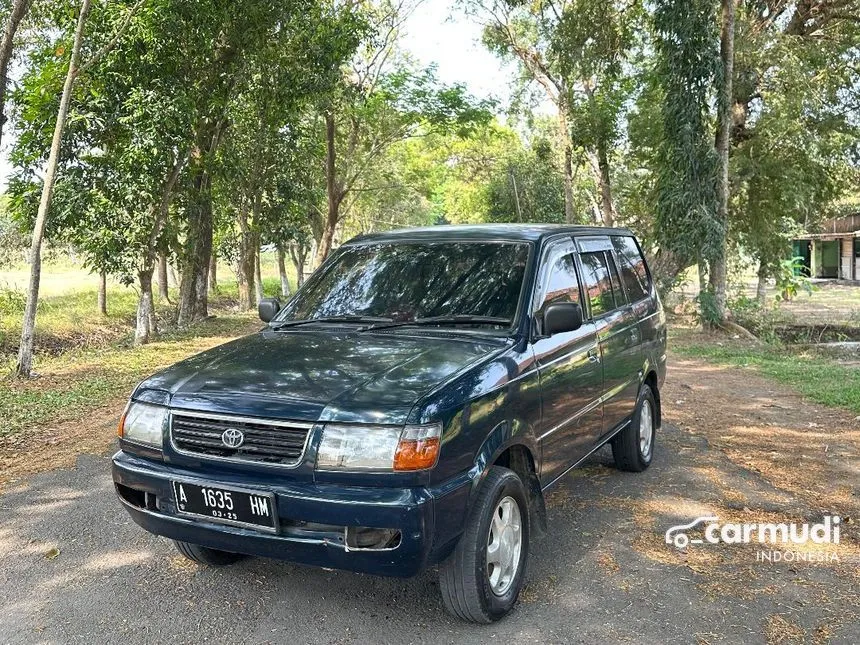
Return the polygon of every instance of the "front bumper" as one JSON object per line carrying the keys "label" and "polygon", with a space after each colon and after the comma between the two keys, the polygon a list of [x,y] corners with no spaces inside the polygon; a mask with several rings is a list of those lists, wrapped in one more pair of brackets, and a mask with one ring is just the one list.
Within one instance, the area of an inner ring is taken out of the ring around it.
{"label": "front bumper", "polygon": [[[400,488],[343,486],[305,482],[285,482],[272,477],[250,483],[247,476],[224,473],[211,477],[201,476],[201,472],[140,458],[121,451],[114,455],[112,470],[119,498],[137,524],[154,534],[220,550],[285,560],[305,564],[381,575],[409,577],[447,556],[462,531],[472,482],[470,474],[466,473],[436,489],[420,487]],[[278,533],[272,534],[178,515],[171,483],[172,479],[269,491],[275,494],[278,513]],[[400,541],[394,548],[360,549],[346,545],[346,527],[366,527],[400,530]]]}

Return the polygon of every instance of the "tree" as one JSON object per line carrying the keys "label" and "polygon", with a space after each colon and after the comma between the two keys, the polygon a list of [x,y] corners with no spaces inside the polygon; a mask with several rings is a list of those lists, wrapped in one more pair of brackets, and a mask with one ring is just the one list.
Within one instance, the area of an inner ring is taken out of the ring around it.
{"label": "tree", "polygon": [[489,122],[488,103],[474,101],[462,85],[444,86],[437,81],[434,67],[418,70],[396,50],[396,42],[410,7],[405,4],[384,0],[367,8],[369,31],[363,47],[344,70],[340,89],[323,108],[325,150],[326,208],[318,228],[320,235],[316,257],[317,264],[323,261],[331,250],[338,225],[351,206],[347,200],[353,198],[371,168],[393,144],[419,135],[425,136],[433,132],[450,131],[466,135],[476,124]]}
{"label": "tree", "polygon": [[722,0],[722,19],[720,45],[720,68],[719,79],[715,146],[718,159],[717,210],[715,226],[721,230],[720,238],[710,257],[710,285],[714,298],[714,314],[718,323],[724,322],[726,318],[727,256],[727,232],[729,217],[729,146],[731,127],[733,66],[734,62],[735,15],[735,0]]}
{"label": "tree", "polygon": [[564,193],[557,180],[559,173],[555,161],[550,142],[544,138],[534,142],[531,147],[515,151],[497,166],[489,184],[487,221],[509,222],[564,223]]}
{"label": "tree", "polygon": [[571,223],[578,220],[574,207],[574,151],[578,148],[586,151],[599,191],[598,203],[603,222],[611,227],[615,219],[610,162],[610,152],[617,139],[617,125],[620,111],[628,90],[623,71],[623,64],[633,44],[633,26],[641,14],[638,2],[627,3],[599,0],[579,0],[575,2],[542,1],[534,3],[506,2],[499,0],[467,0],[467,12],[480,21],[484,28],[484,44],[503,58],[517,61],[526,82],[536,82],[557,110],[565,195],[565,220]]}
{"label": "tree", "polygon": [[[336,228],[352,205],[345,200],[361,190],[369,170],[394,143],[416,136],[425,136],[433,132],[451,131],[465,136],[476,124],[488,122],[490,116],[485,104],[475,102],[460,85],[448,86],[437,83],[434,67],[418,72],[406,65],[400,65],[392,71],[375,70],[374,75],[363,74],[343,88],[341,96],[325,111],[326,183],[327,206],[316,260],[319,264],[331,250]],[[338,122],[344,125],[343,131],[338,131]]]}
{"label": "tree", "polygon": [[[329,12],[314,4],[288,22],[283,22],[255,52],[246,56],[246,73],[235,89],[227,110],[228,127],[214,173],[216,189],[221,192],[221,202],[230,213],[236,229],[236,256],[240,308],[252,309],[261,295],[258,272],[260,243],[272,223],[265,213],[279,188],[278,200],[306,198],[298,188],[288,197],[284,191],[286,177],[301,184],[309,169],[295,165],[307,161],[305,138],[309,137],[306,114],[316,105],[328,99],[340,81],[340,68],[355,52],[363,27],[361,17],[349,11]],[[277,209],[282,210],[290,207],[279,202]]]}
{"label": "tree", "polygon": [[653,18],[656,57],[654,74],[662,119],[662,136],[654,159],[657,166],[655,184],[656,206],[654,240],[661,253],[654,265],[659,267],[658,276],[664,287],[674,282],[680,271],[697,261],[709,257],[723,243],[724,229],[717,224],[717,161],[710,124],[710,98],[718,63],[716,44],[716,20],[711,0],[661,0],[656,3]]}
{"label": "tree", "polygon": [[733,192],[730,215],[733,235],[757,260],[761,294],[766,279],[776,274],[782,260],[789,255],[791,239],[801,229],[814,229],[818,222],[831,215],[831,204],[858,182],[856,143],[860,137],[856,115],[860,109],[860,88],[857,83],[860,55],[856,45],[860,38],[860,2],[853,0],[826,2],[816,0],[804,2],[743,3],[738,7],[735,70],[732,92],[731,181]]}
{"label": "tree", "polygon": [[57,169],[60,146],[68,112],[73,87],[78,71],[84,28],[91,6],[91,0],[82,0],[73,41],[72,49],[58,111],[40,199],[39,207],[33,230],[29,262],[31,269],[27,300],[22,325],[22,332],[17,361],[16,371],[17,377],[30,377],[32,373],[34,334],[41,269],[41,251]]}

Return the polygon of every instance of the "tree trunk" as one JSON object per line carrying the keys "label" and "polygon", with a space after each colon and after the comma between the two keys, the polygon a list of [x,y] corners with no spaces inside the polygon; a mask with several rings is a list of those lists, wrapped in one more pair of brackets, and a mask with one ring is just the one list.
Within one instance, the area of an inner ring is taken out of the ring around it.
{"label": "tree trunk", "polygon": [[210,257],[209,270],[209,288],[210,294],[214,295],[218,293],[217,277],[217,255],[213,252]]}
{"label": "tree trunk", "polygon": [[706,291],[708,287],[708,280],[707,261],[703,258],[700,257],[697,263],[698,276],[699,286],[699,292],[701,293]]}
{"label": "tree trunk", "polygon": [[285,298],[290,297],[290,287],[285,266],[285,255],[282,245],[277,245],[277,259],[279,276],[280,280],[281,296]]}
{"label": "tree trunk", "polygon": [[9,16],[5,25],[0,43],[0,141],[2,141],[2,131],[6,121],[5,110],[5,97],[8,78],[8,68],[13,52],[14,38],[20,23],[27,14],[30,4],[30,0],[14,0]]}
{"label": "tree trunk", "polygon": [[306,249],[298,245],[291,245],[289,249],[290,255],[297,274],[297,288],[301,287],[304,281],[304,269],[306,254]]}
{"label": "tree trunk", "polygon": [[574,224],[576,220],[574,209],[573,172],[573,150],[569,130],[567,106],[564,102],[560,101],[558,107],[558,123],[559,135],[563,150],[564,193],[565,199],[565,222],[568,224]]}
{"label": "tree trunk", "polygon": [[237,272],[239,300],[239,310],[252,310],[255,306],[254,300],[256,271],[255,248],[256,242],[250,227],[246,205],[241,205],[237,219],[240,230],[240,235],[237,264]]}
{"label": "tree trunk", "polygon": [[153,298],[152,293],[152,269],[146,269],[139,272],[138,276],[140,292],[137,313],[135,336],[135,345],[141,345],[150,342],[151,335],[155,333],[154,325],[155,315]]}
{"label": "tree trunk", "polygon": [[181,277],[178,325],[183,326],[196,320],[208,317],[208,274],[212,248],[213,230],[211,183],[209,174],[203,165],[198,153],[196,175],[192,182],[192,191],[190,203],[187,209],[188,229]]}
{"label": "tree trunk", "polygon": [[168,264],[166,254],[160,252],[157,262],[158,280],[159,298],[161,302],[170,304],[169,296],[168,277]]}
{"label": "tree trunk", "polygon": [[102,270],[99,274],[98,303],[98,311],[100,315],[105,316],[107,315],[106,286],[107,277],[105,272]]}
{"label": "tree trunk", "polygon": [[339,207],[345,195],[336,175],[336,150],[335,146],[336,126],[333,114],[329,111],[325,113],[326,135],[326,177],[327,199],[327,212],[324,221],[322,234],[315,258],[315,262],[318,267],[326,258],[332,247],[335,230],[339,220]]}
{"label": "tree trunk", "polygon": [[263,291],[261,268],[261,261],[259,244],[257,240],[254,251],[255,263],[255,285],[256,305],[260,302],[264,296]]}
{"label": "tree trunk", "polygon": [[30,258],[31,272],[26,306],[23,318],[16,373],[20,377],[31,377],[32,369],[35,323],[41,271],[41,249],[57,171],[58,159],[63,132],[68,113],[72,91],[80,57],[84,28],[91,6],[91,0],[83,0],[76,28],[71,56],[56,120],[49,156],[46,167],[40,201],[31,241]]}
{"label": "tree trunk", "polygon": [[760,261],[757,276],[757,281],[756,296],[758,303],[762,306],[764,306],[766,302],[766,292],[768,273],[767,267],[765,263]]}
{"label": "tree trunk", "polygon": [[608,227],[613,227],[615,223],[615,211],[612,196],[610,166],[605,141],[601,138],[598,142],[596,153],[597,157],[598,175],[598,183],[601,197],[600,204],[604,225]]}
{"label": "tree trunk", "polygon": [[720,247],[715,250],[710,265],[710,283],[714,294],[716,314],[720,321],[724,321],[726,317],[728,212],[729,188],[729,151],[732,120],[732,89],[734,54],[735,8],[735,0],[722,0],[722,19],[720,52],[722,67],[721,81],[718,98],[718,120],[715,143],[719,166],[718,185],[717,225],[721,231]]}
{"label": "tree trunk", "polygon": [[148,342],[151,334],[156,333],[155,312],[152,291],[152,276],[157,264],[159,275],[159,286],[167,294],[167,263],[165,254],[161,253],[156,259],[157,250],[156,246],[158,238],[167,219],[171,195],[180,174],[188,158],[188,151],[176,160],[170,173],[164,181],[159,202],[151,204],[146,218],[152,222],[148,240],[138,273],[140,292],[135,340],[138,345]]}

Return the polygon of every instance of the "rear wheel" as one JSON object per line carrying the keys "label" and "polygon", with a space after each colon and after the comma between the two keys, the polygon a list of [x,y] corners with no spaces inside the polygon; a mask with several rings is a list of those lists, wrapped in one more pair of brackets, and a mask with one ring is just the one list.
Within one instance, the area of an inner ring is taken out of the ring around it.
{"label": "rear wheel", "polygon": [[529,541],[529,521],[528,504],[523,483],[514,471],[498,466],[493,466],[483,482],[467,521],[466,529],[453,554],[440,566],[440,587],[445,608],[454,615],[470,622],[487,623],[500,619],[511,610],[517,599],[524,581]]}
{"label": "rear wheel", "polygon": [[240,554],[233,553],[214,549],[186,542],[174,540],[174,544],[179,552],[187,558],[199,564],[218,567],[232,564],[245,557]]}
{"label": "rear wheel", "polygon": [[640,391],[635,410],[629,425],[612,440],[612,450],[615,463],[618,469],[633,472],[640,472],[648,468],[652,460],[656,431],[656,404],[654,394],[649,385],[643,384]]}

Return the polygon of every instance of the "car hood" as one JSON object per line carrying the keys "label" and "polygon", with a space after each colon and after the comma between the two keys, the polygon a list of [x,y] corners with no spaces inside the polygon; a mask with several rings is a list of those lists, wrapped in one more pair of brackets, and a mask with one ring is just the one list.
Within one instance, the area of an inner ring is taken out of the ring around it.
{"label": "car hood", "polygon": [[144,389],[168,391],[172,408],[260,417],[295,420],[377,423],[405,423],[415,403],[427,394],[472,365],[504,348],[506,340],[460,334],[418,334],[405,330],[385,333],[308,329],[276,332],[267,330],[225,344],[176,364],[141,383],[135,393],[138,397]]}

